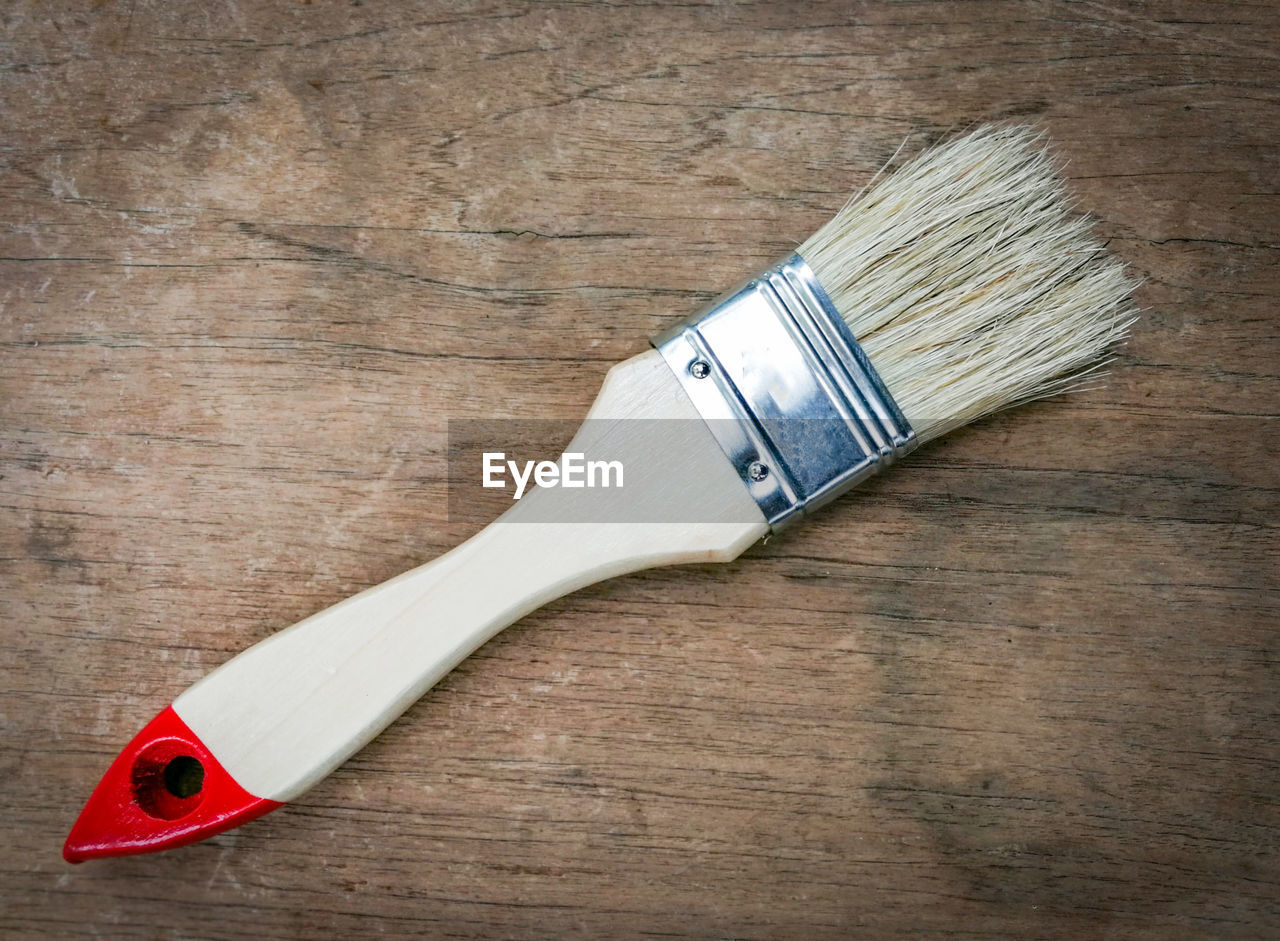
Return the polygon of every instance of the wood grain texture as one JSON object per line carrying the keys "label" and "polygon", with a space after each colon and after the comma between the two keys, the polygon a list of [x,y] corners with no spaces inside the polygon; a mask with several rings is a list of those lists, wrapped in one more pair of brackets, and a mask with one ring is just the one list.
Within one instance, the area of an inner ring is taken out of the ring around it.
{"label": "wood grain texture", "polygon": [[[0,11],[0,225],[0,614],[6,627],[0,711],[0,930],[10,938],[577,937],[824,937],[1263,938],[1280,934],[1280,685],[1277,681],[1280,299],[1280,14],[1272,3],[414,3],[18,3]],[[1047,128],[1102,236],[1143,278],[1144,317],[1104,389],[998,416],[931,446],[805,526],[757,546],[735,563],[651,572],[592,587],[529,616],[472,657],[359,756],[296,804],[241,830],[172,854],[66,868],[57,851],[84,798],[119,746],[183,688],[250,642],[455,545],[484,521],[447,515],[445,455],[449,419],[582,416],[609,365],[644,349],[644,337],[803,240],[893,153],[978,121],[1012,116]]]}

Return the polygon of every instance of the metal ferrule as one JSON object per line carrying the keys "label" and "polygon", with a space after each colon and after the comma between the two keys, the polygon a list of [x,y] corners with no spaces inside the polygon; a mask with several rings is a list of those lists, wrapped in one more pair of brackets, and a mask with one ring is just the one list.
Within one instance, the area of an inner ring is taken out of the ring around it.
{"label": "metal ferrule", "polygon": [[915,434],[834,305],[803,258],[795,254],[653,340],[773,529],[831,500],[911,451],[916,443]]}

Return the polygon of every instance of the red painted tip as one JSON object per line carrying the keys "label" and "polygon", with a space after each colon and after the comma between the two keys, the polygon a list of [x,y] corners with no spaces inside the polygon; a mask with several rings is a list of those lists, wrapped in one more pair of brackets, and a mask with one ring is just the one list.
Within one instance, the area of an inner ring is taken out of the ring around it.
{"label": "red painted tip", "polygon": [[67,838],[62,854],[68,862],[78,863],[88,859],[146,853],[186,845],[247,822],[280,806],[279,802],[257,797],[242,789],[170,706],[144,727],[114,761],[93,792]]}

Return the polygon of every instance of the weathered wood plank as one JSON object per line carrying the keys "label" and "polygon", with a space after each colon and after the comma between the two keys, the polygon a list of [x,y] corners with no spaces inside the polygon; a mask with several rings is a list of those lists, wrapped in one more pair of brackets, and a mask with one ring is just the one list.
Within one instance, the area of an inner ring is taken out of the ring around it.
{"label": "weathered wood plank", "polygon": [[[0,799],[7,813],[0,928],[13,937],[638,936],[1268,937],[1280,930],[1277,572],[1280,195],[1280,17],[1272,4],[861,3],[200,5],[11,3],[0,19],[0,199],[0,614],[9,628],[0,670]],[[589,589],[537,612],[483,649],[349,765],[290,809],[176,854],[65,868],[57,849],[89,788],[122,742],[188,683],[265,634],[450,547],[484,521],[446,508],[449,419],[581,416],[609,365],[642,349],[647,335],[800,241],[888,159],[967,123],[1006,116],[1042,124],[1110,246],[1143,277],[1144,317],[1104,388],[997,417],[936,444],[805,527],[772,539],[732,565],[651,572]]]}

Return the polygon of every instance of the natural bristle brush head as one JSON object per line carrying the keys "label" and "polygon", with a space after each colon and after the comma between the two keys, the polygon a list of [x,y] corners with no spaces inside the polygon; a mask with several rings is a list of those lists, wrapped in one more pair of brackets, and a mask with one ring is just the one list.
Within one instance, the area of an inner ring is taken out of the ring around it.
{"label": "natural bristle brush head", "polygon": [[922,443],[1001,408],[1066,390],[1096,366],[1108,347],[1125,336],[1134,318],[1128,298],[1137,285],[1091,234],[1091,221],[1075,213],[1040,133],[1029,127],[987,126],[932,148],[856,196],[798,249],[841,313]]}

